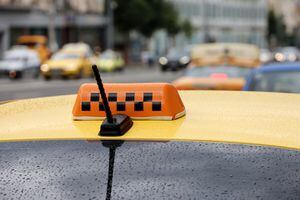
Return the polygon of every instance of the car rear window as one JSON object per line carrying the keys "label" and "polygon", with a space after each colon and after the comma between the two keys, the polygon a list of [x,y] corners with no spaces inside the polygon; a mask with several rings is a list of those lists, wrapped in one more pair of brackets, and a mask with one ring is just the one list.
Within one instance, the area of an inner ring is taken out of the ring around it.
{"label": "car rear window", "polygon": [[186,76],[193,77],[208,77],[213,74],[226,74],[228,78],[229,77],[233,78],[238,77],[243,77],[247,76],[250,71],[251,70],[247,68],[228,66],[208,66],[204,67],[195,67],[187,70],[186,72]]}
{"label": "car rear window", "polygon": [[72,59],[76,59],[80,58],[80,55],[79,54],[63,53],[57,53],[53,55],[52,58],[54,60],[61,60]]}
{"label": "car rear window", "polygon": [[[192,142],[126,142],[120,147],[116,149],[112,190],[112,199],[255,199],[298,199],[300,194],[299,188],[300,152],[267,147],[247,146],[228,144],[200,143]],[[49,142],[0,143],[0,199],[81,199],[105,199],[108,168],[108,154],[109,150],[100,143],[90,143],[83,141],[53,141]]]}

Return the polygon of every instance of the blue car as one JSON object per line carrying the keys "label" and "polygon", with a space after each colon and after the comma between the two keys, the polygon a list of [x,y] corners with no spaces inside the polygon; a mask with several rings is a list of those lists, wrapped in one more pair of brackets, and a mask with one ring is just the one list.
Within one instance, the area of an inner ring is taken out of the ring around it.
{"label": "blue car", "polygon": [[275,92],[296,93],[300,93],[300,61],[295,63],[288,63],[272,64],[261,67],[256,69],[251,72],[247,79],[244,89],[246,91],[256,91]]}

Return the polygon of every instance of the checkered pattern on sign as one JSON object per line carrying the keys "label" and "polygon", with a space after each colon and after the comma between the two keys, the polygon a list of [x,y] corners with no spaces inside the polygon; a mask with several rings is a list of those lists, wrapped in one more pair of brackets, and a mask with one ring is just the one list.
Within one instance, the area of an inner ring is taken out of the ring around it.
{"label": "checkered pattern on sign", "polygon": [[[161,98],[160,96],[160,100],[154,100],[154,94],[151,92],[144,92],[142,98],[143,99],[139,101],[134,92],[127,92],[125,95],[124,101],[118,101],[118,93],[114,92],[110,92],[106,94],[110,105],[115,104],[116,106],[116,110],[119,111],[125,111],[128,109],[126,108],[128,104],[133,104],[134,106],[133,107],[134,111],[139,112],[144,111],[146,104],[148,105],[151,104],[151,110],[155,112],[160,111],[162,111],[162,107]],[[98,103],[98,110],[100,111],[104,111],[104,107],[101,98],[100,93],[91,92],[89,101],[82,101],[81,104],[81,111],[91,111],[92,108],[91,103]]]}

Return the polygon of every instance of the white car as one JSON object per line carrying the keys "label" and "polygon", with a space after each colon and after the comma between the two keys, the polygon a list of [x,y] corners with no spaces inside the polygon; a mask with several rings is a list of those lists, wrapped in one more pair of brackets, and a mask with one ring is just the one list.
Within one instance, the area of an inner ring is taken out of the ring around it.
{"label": "white car", "polygon": [[32,74],[36,77],[38,76],[40,68],[41,62],[39,56],[37,52],[29,49],[26,47],[20,46],[16,46],[5,52],[2,60],[0,60],[0,74],[9,76],[11,78],[21,78],[25,73]]}
{"label": "white car", "polygon": [[273,57],[272,52],[268,49],[260,49],[260,60],[262,64],[266,64],[271,62],[273,61]]}

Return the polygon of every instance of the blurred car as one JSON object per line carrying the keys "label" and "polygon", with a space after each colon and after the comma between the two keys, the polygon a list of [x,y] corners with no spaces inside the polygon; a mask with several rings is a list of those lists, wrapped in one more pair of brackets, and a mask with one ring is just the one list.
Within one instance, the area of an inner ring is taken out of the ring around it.
{"label": "blurred car", "polygon": [[290,63],[274,64],[253,70],[249,76],[245,85],[244,90],[247,91],[258,91],[275,92],[298,93],[300,93],[300,61],[295,63]]}
{"label": "blurred car", "polygon": [[274,61],[279,62],[293,62],[298,61],[300,57],[300,53],[298,49],[295,47],[283,47],[285,48],[280,48],[275,51],[274,54]]}
{"label": "blurred car", "polygon": [[125,62],[120,53],[110,50],[106,50],[98,57],[97,64],[100,71],[110,72],[113,71],[122,71],[124,68]]}
{"label": "blurred car", "polygon": [[242,67],[253,68],[257,67],[261,64],[259,50],[257,46],[251,44],[237,43],[209,43],[207,44],[203,44],[195,46],[194,47],[191,52],[191,66],[213,66],[220,65],[237,66]]}
{"label": "blurred car", "polygon": [[184,76],[174,81],[173,84],[178,90],[242,90],[244,85],[245,81],[244,77],[250,72],[249,68],[238,67],[234,66],[207,66],[205,67],[198,67],[188,68]]}
{"label": "blurred car", "polygon": [[92,53],[92,51],[91,47],[87,44],[82,42],[77,42],[79,43],[69,43],[64,45],[61,49],[62,50],[68,52],[72,52],[76,51],[81,52],[85,52]]}
{"label": "blurred car", "polygon": [[272,52],[268,49],[260,49],[260,59],[261,63],[269,63],[273,61],[273,56]]}
{"label": "blurred car", "polygon": [[13,79],[22,78],[25,73],[32,74],[36,77],[38,77],[40,64],[41,64],[39,56],[36,51],[31,50],[24,46],[14,46],[9,50],[4,53],[3,61],[2,59],[0,62],[0,73],[3,75],[8,76]]}
{"label": "blurred car", "polygon": [[47,81],[53,77],[59,77],[66,78],[71,77],[80,78],[84,76],[86,77],[92,75],[91,66],[94,61],[93,60],[92,50],[89,47],[89,46],[83,43],[71,43],[73,44],[68,44],[64,46],[61,50],[56,53],[46,62],[41,66],[41,70],[42,74]]}
{"label": "blurred car", "polygon": [[253,45],[233,43],[216,43],[212,44],[204,44],[196,46],[192,49],[191,56],[191,63],[184,76],[174,81],[173,83],[178,90],[242,90],[245,82],[245,78],[248,73],[260,63],[259,58],[259,51],[257,47]]}
{"label": "blurred car", "polygon": [[142,51],[141,54],[141,61],[143,64],[144,65],[145,65],[149,67],[150,67],[154,66],[156,58],[155,60],[155,58],[154,54],[150,51]]}
{"label": "blurred car", "polygon": [[171,49],[166,56],[160,57],[158,61],[160,65],[161,69],[161,71],[168,71],[166,70],[176,71],[182,69],[184,69],[190,62],[190,57],[187,52],[176,49]]}
{"label": "blurred car", "polygon": [[40,35],[23,35],[25,36],[20,36],[17,40],[17,45],[21,45],[26,46],[31,49],[37,51],[38,54],[42,63],[46,61],[50,56],[50,51],[47,46],[47,37]]}

